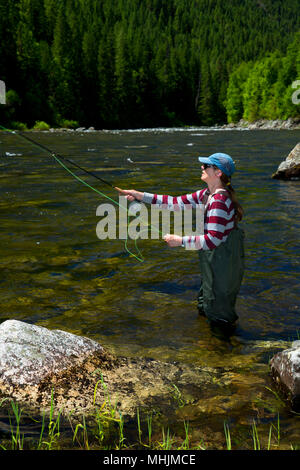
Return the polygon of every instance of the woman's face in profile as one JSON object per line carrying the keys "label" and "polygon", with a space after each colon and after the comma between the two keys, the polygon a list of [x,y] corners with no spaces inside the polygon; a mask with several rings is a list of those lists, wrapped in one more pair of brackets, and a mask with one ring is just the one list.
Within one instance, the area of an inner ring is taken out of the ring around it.
{"label": "woman's face in profile", "polygon": [[214,166],[208,166],[203,164],[201,167],[202,171],[201,180],[207,183],[208,184],[215,183],[219,182],[222,172],[217,168],[212,167]]}

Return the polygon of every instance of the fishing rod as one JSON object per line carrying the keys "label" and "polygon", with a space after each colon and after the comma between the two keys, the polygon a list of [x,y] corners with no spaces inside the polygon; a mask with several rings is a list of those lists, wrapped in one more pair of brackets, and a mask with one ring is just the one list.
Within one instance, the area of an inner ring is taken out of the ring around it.
{"label": "fishing rod", "polygon": [[[82,167],[73,161],[69,159],[54,152],[50,149],[44,145],[38,142],[20,132],[10,131],[14,134],[21,136],[23,138],[36,146],[40,147],[43,150],[49,153],[51,156],[56,157],[71,164],[87,174],[88,174],[99,180],[103,183],[111,187],[111,188],[116,189],[116,188],[113,184],[106,180],[96,175],[90,171]],[[9,130],[4,128],[4,127],[0,125],[1,129],[7,130]]]}
{"label": "fishing rod", "polygon": [[[10,132],[21,137],[50,154],[58,163],[76,179],[86,186],[88,187],[102,196],[108,199],[118,206],[126,211],[129,218],[129,212],[128,208],[123,206],[119,203],[81,179],[81,178],[70,170],[64,162],[68,162],[81,170],[87,174],[99,180],[103,183],[118,191],[119,189],[111,183],[104,179],[85,169],[76,163],[69,159],[65,157],[59,155],[55,153],[50,149],[44,145],[19,132],[14,131],[6,128],[1,125],[0,126],[3,130]],[[140,256],[136,255],[129,250],[127,246],[128,236],[127,232],[127,237],[125,241],[125,250],[139,261],[143,262],[144,260],[141,253],[137,246],[137,241],[135,238],[135,247],[137,251]],[[147,223],[145,224],[148,228],[152,224]],[[160,233],[162,232],[157,229]]]}

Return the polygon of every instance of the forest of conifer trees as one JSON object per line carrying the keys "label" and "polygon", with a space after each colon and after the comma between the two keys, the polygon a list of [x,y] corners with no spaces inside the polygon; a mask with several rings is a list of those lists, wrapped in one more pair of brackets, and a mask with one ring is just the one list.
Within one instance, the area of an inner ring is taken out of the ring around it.
{"label": "forest of conifer trees", "polygon": [[292,83],[300,77],[300,20],[297,14],[298,0],[229,0],[225,2],[221,0],[0,0],[0,79],[5,82],[7,89],[6,106],[0,106],[0,122],[16,127],[21,122],[29,126],[42,119],[53,126],[66,126],[73,121],[82,126],[94,126],[98,128],[119,128],[193,124],[200,125],[212,125],[216,123],[235,122],[242,118],[251,121],[262,118],[273,119],[300,116],[300,107],[292,102]]}

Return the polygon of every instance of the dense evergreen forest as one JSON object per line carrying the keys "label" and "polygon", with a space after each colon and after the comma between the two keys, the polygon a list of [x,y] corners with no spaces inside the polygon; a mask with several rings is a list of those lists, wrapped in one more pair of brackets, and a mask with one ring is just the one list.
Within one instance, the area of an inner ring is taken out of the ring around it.
{"label": "dense evergreen forest", "polygon": [[274,119],[300,115],[300,107],[292,102],[291,97],[295,90],[290,85],[300,77],[299,41],[300,37],[299,0],[65,0],[0,0],[0,80],[5,81],[7,89],[7,105],[0,105],[0,122],[14,126],[20,121],[30,126],[40,119],[54,126],[68,126],[74,120],[78,125],[105,128],[193,124],[209,125],[245,119],[252,120],[260,118]]}

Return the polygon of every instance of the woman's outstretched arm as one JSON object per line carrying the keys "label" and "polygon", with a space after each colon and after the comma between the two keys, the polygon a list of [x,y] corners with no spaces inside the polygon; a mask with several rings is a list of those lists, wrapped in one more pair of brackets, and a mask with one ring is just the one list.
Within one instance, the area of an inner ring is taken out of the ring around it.
{"label": "woman's outstretched arm", "polygon": [[131,190],[124,190],[116,187],[117,191],[121,194],[125,196],[129,201],[138,200],[150,204],[160,205],[169,210],[183,210],[187,208],[187,206],[195,208],[197,205],[202,204],[205,189],[196,191],[196,192],[179,196],[160,195],[144,192],[140,192],[133,189]]}

